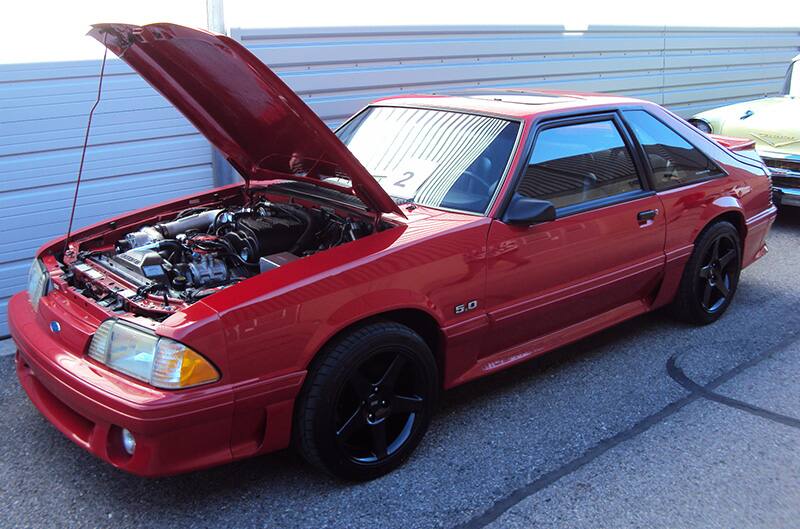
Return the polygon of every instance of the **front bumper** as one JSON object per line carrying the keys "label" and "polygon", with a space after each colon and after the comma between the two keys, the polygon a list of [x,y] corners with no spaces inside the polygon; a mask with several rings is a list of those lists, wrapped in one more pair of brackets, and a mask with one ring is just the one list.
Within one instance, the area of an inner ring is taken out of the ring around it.
{"label": "front bumper", "polygon": [[[87,359],[83,354],[70,351],[54,335],[33,310],[24,292],[13,296],[8,305],[10,330],[17,347],[16,367],[19,380],[32,402],[46,418],[71,440],[98,457],[123,470],[143,476],[153,477],[180,473],[232,461],[230,440],[234,401],[231,391],[223,386],[202,387],[174,392],[150,388],[111,371]],[[131,457],[122,449],[121,436],[122,427],[132,432],[136,440],[136,449]],[[39,310],[49,310],[44,297]]]}
{"label": "front bumper", "polygon": [[779,205],[800,207],[800,155],[796,155],[773,153],[763,153],[762,158],[770,170],[773,184],[773,201]]}
{"label": "front bumper", "polygon": [[788,188],[783,188],[775,186],[773,188],[773,200],[775,204],[782,206],[789,206],[800,207],[800,189]]}

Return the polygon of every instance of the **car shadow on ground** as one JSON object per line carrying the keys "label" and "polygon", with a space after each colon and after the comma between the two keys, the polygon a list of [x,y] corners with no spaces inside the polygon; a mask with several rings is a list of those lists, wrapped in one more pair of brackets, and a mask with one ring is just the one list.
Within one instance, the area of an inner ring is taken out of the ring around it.
{"label": "car shadow on ground", "polygon": [[800,228],[800,207],[781,206],[779,209],[777,218],[775,224],[776,227]]}

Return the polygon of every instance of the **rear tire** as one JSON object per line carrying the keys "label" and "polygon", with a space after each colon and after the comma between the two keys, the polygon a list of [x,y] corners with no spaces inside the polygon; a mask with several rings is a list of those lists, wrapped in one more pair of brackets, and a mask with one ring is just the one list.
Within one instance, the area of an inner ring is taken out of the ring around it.
{"label": "rear tire", "polygon": [[726,221],[719,221],[706,228],[696,240],[694,250],[686,265],[676,297],[671,307],[673,315],[683,321],[698,325],[705,325],[715,322],[725,313],[733,298],[738,285],[741,269],[741,243],[738,231],[732,224]]}
{"label": "rear tire", "polygon": [[311,366],[306,383],[297,400],[294,430],[296,445],[303,457],[313,465],[338,478],[355,481],[365,481],[384,475],[402,464],[416,447],[427,430],[438,391],[438,375],[432,352],[422,338],[408,327],[392,322],[377,322],[351,331],[329,344]]}

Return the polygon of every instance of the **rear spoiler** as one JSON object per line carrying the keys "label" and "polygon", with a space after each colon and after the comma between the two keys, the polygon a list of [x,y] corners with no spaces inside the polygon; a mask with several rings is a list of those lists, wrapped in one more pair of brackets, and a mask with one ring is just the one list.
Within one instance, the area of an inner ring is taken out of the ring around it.
{"label": "rear spoiler", "polygon": [[713,134],[709,134],[710,137],[718,143],[732,151],[745,151],[755,149],[755,141],[747,139]]}

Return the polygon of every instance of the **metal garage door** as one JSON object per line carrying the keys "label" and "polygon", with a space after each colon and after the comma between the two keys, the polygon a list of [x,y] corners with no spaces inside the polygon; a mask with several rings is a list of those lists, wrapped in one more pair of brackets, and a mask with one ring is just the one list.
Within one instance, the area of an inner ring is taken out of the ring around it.
{"label": "metal garage door", "polygon": [[[0,336],[8,334],[6,306],[10,295],[25,288],[26,275],[32,255],[41,244],[65,232],[89,109],[95,100],[100,63],[96,61],[0,66],[0,252]],[[75,220],[78,227],[139,207],[208,188],[213,184],[210,146],[176,110],[125,65],[117,60],[108,60],[102,102],[95,113]]]}

